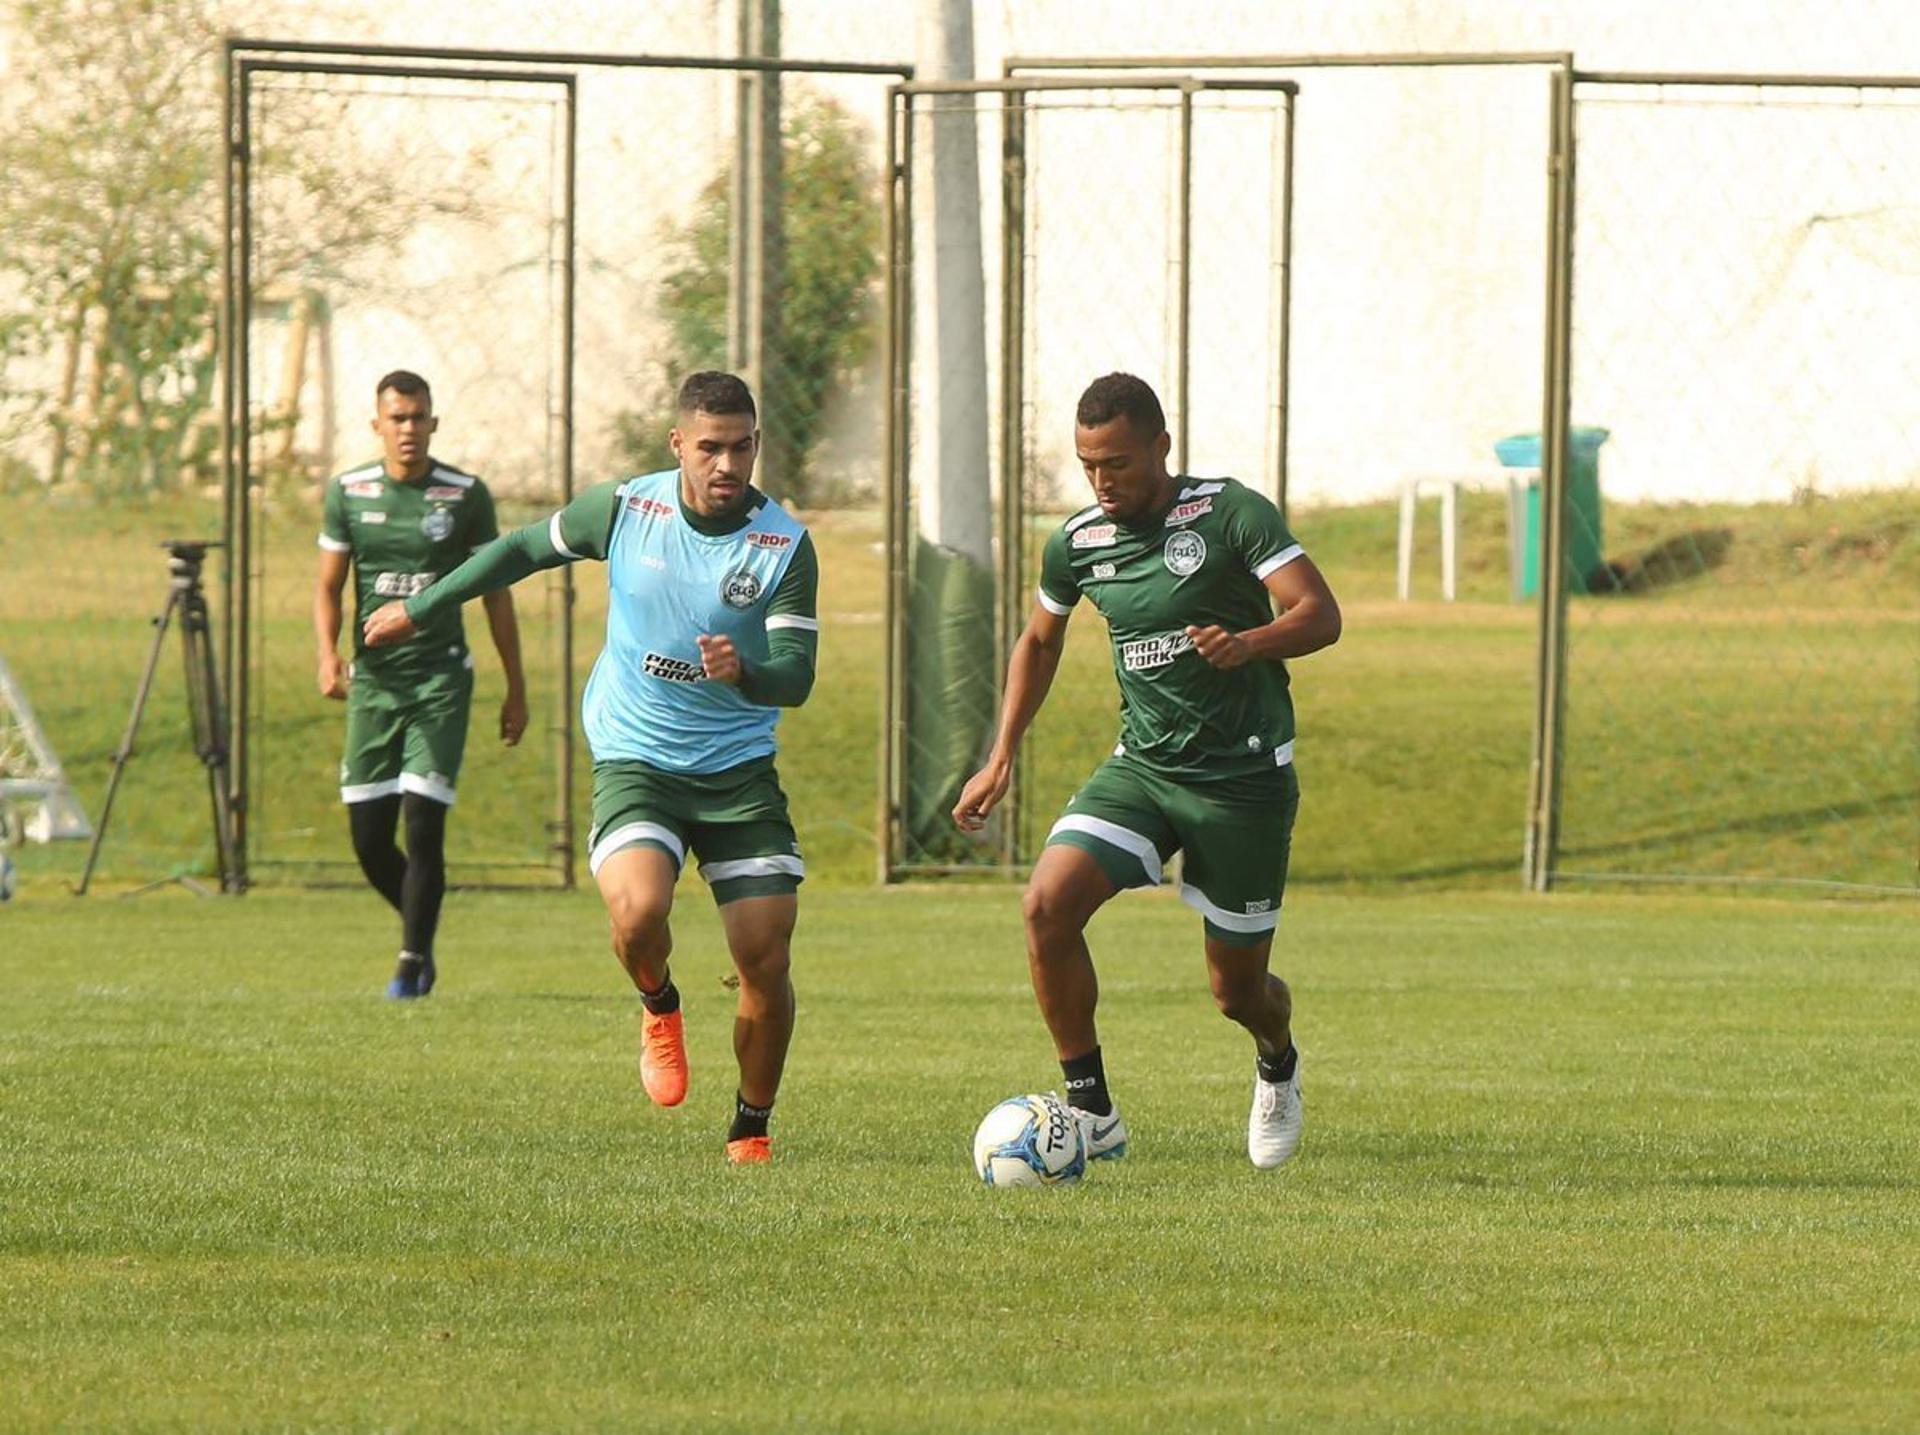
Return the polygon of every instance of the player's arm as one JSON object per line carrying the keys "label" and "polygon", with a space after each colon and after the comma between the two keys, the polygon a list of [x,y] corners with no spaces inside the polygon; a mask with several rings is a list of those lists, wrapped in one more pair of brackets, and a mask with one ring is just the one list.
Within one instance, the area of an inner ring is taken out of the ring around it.
{"label": "player's arm", "polygon": [[502,590],[536,572],[588,558],[604,561],[620,504],[616,483],[597,485],[548,518],[517,529],[483,546],[465,562],[410,599],[385,604],[364,623],[364,637],[369,647],[388,646],[409,640],[421,624],[476,597]]}
{"label": "player's arm", "polygon": [[993,746],[985,765],[965,785],[951,816],[962,831],[981,831],[991,811],[1007,796],[1019,743],[1047,697],[1063,651],[1071,607],[1049,598],[1044,585],[1039,600],[1016,643],[1009,663],[1005,695]]}
{"label": "player's arm", "polygon": [[1233,634],[1220,627],[1189,627],[1187,631],[1201,655],[1218,668],[1233,668],[1254,660],[1282,660],[1303,656],[1332,645],[1342,633],[1342,617],[1336,600],[1318,568],[1302,553],[1262,579],[1278,613],[1268,624]]}
{"label": "player's arm", "polygon": [[766,659],[747,663],[727,638],[702,635],[698,638],[705,673],[709,680],[733,683],[749,701],[762,706],[797,707],[807,699],[814,684],[818,641],[817,596],[819,562],[809,535],[802,536],[768,605],[766,621],[768,652]]}
{"label": "player's arm", "polygon": [[1340,609],[1323,575],[1305,554],[1271,500],[1250,491],[1235,490],[1235,506],[1227,518],[1226,531],[1230,546],[1269,593],[1277,615],[1267,624],[1236,633],[1217,626],[1189,626],[1186,631],[1200,655],[1216,668],[1231,669],[1256,660],[1281,660],[1303,656],[1334,644],[1342,632]]}
{"label": "player's arm", "polygon": [[313,621],[318,651],[318,685],[321,696],[340,701],[347,696],[348,670],[338,651],[343,618],[342,596],[350,568],[351,550],[338,483],[330,485],[324,504],[318,570],[313,606]]}
{"label": "player's arm", "polygon": [[[482,599],[493,644],[501,660],[506,686],[499,717],[500,736],[505,746],[517,745],[527,727],[528,717],[527,695],[518,625],[510,589],[503,588],[484,594]],[[491,493],[482,482],[472,487],[463,514],[469,526],[466,538],[474,553],[500,537]]]}
{"label": "player's arm", "polygon": [[500,736],[507,746],[517,745],[527,726],[528,714],[526,687],[517,619],[510,589],[501,589],[484,594],[483,602],[493,643],[502,663],[506,684],[500,717]]}

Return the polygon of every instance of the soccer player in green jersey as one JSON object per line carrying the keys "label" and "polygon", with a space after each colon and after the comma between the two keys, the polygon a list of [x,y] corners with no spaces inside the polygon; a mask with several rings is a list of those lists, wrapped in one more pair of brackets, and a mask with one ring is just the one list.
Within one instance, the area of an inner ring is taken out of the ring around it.
{"label": "soccer player in green jersey", "polygon": [[[427,381],[409,371],[394,371],[378,380],[373,428],[383,447],[382,460],[342,473],[326,489],[314,610],[320,694],[347,703],[347,737],[339,778],[355,852],[367,880],[399,913],[403,929],[399,964],[386,992],[391,999],[428,996],[436,979],[433,943],[445,888],[444,839],[467,734],[474,675],[458,607],[444,613],[423,642],[396,652],[370,652],[356,626],[351,666],[338,653],[344,587],[351,564],[361,620],[389,599],[416,594],[499,535],[491,496],[480,480],[430,456],[430,440],[438,426]],[[499,592],[485,597],[489,627],[506,675],[507,691],[500,713],[500,736],[507,745],[518,744],[528,719],[519,637],[510,593]],[[406,852],[396,846],[396,828],[405,819]]]}
{"label": "soccer player in green jersey", "polygon": [[1093,1158],[1123,1156],[1129,1135],[1108,1091],[1095,1024],[1097,978],[1083,931],[1095,911],[1122,888],[1158,885],[1174,852],[1184,852],[1182,898],[1203,916],[1205,959],[1218,1009],[1254,1037],[1256,1069],[1247,1151],[1256,1168],[1277,1168],[1297,1149],[1302,1127],[1298,1059],[1291,1036],[1292,994],[1268,964],[1285,882],[1298,790],[1293,764],[1294,721],[1285,662],[1335,643],[1342,627],[1338,603],[1270,500],[1231,479],[1196,480],[1168,472],[1169,439],[1160,402],[1143,380],[1116,372],[1095,381],[1081,397],[1076,414],[1076,450],[1097,501],[1063,523],[1046,544],[1036,605],[1011,657],[1002,715],[987,765],[967,782],[952,814],[963,831],[978,831],[1007,792],[1017,746],[1046,697],[1062,652],[1069,615],[1084,595],[1107,621],[1122,704],[1121,742],[1068,803],[1033,870],[1024,903],[1031,980]]}

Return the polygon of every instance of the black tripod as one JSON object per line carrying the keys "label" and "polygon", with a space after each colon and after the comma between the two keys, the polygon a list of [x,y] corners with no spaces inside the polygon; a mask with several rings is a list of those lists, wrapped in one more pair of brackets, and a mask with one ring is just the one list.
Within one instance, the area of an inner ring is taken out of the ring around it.
{"label": "black tripod", "polygon": [[[85,895],[105,836],[115,796],[130,757],[158,667],[168,627],[177,611],[184,648],[186,685],[196,753],[207,771],[221,890],[239,891],[228,783],[227,729],[217,678],[208,607],[201,583],[201,568],[208,549],[221,546],[215,542],[170,540],[161,544],[169,553],[170,588],[164,608],[153,621],[156,633],[121,745],[115,754],[110,780],[76,895]],[[183,876],[148,884],[141,892],[175,879],[202,895],[208,895],[201,885]]]}

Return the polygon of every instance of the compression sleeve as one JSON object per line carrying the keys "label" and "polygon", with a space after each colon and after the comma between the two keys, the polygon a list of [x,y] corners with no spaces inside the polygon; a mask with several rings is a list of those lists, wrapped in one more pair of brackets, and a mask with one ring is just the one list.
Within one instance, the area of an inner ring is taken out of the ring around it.
{"label": "compression sleeve", "polygon": [[750,701],[762,706],[797,707],[807,699],[813,686],[818,642],[817,606],[818,560],[809,535],[804,534],[768,606],[766,623],[769,652],[766,660],[744,665],[739,690]]}
{"label": "compression sleeve", "polygon": [[483,594],[505,588],[536,572],[585,558],[605,560],[610,544],[610,535],[620,504],[617,481],[592,486],[550,517],[525,526],[480,547],[466,561],[405,603],[407,615],[416,625]]}
{"label": "compression sleeve", "polygon": [[510,586],[536,571],[560,566],[567,561],[554,551],[548,540],[546,520],[518,529],[480,548],[460,565],[405,602],[406,615],[418,626],[474,598]]}

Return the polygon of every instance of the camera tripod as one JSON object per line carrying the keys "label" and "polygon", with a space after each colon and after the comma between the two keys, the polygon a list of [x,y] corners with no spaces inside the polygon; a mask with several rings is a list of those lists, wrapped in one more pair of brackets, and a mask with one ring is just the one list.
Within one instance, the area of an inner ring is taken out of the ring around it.
{"label": "camera tripod", "polygon": [[[169,552],[170,585],[166,603],[153,622],[156,631],[125,733],[114,758],[110,780],[76,895],[86,894],[109,823],[115,797],[129,761],[158,668],[168,628],[177,614],[183,644],[188,705],[196,752],[207,773],[221,891],[239,891],[239,877],[233,849],[233,829],[228,782],[227,728],[217,677],[208,606],[201,583],[201,568],[208,549],[222,545],[205,541],[168,540],[160,545]],[[189,878],[181,876],[147,884],[140,892],[175,880],[204,896],[206,888]]]}

